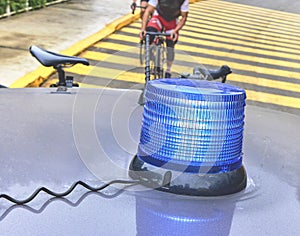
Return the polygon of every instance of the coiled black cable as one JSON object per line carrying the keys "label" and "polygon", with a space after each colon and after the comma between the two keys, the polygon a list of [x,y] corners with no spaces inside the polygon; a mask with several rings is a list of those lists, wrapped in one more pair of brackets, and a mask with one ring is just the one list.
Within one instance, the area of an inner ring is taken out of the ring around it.
{"label": "coiled black cable", "polygon": [[99,187],[93,187],[82,181],[79,181],[70,186],[70,188],[66,191],[61,193],[57,193],[52,191],[45,187],[42,187],[36,190],[32,195],[27,198],[23,200],[18,200],[6,194],[2,194],[0,195],[0,199],[3,198],[15,204],[20,205],[24,205],[32,201],[39,193],[43,191],[52,196],[58,198],[66,197],[68,195],[79,185],[80,185],[92,192],[97,192],[106,188],[111,185],[116,184],[138,184],[139,182],[140,181],[132,180],[113,180]]}
{"label": "coiled black cable", "polygon": [[132,181],[134,182],[134,183],[124,186],[111,194],[104,193],[96,191],[89,191],[85,193],[75,202],[73,202],[66,198],[63,198],[53,197],[49,199],[38,209],[36,209],[28,205],[25,205],[15,204],[11,206],[3,212],[0,216],[0,222],[11,212],[15,209],[20,208],[26,210],[27,210],[33,213],[38,214],[44,211],[47,207],[47,206],[56,201],[60,201],[63,202],[72,207],[77,207],[84,199],[90,195],[94,194],[97,196],[99,196],[107,199],[111,199],[116,197],[123,193],[126,189],[140,183]]}

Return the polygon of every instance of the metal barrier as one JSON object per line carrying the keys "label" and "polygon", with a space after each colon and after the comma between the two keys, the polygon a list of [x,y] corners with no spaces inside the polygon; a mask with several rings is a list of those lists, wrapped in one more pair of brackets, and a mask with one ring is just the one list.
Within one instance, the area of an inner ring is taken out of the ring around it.
{"label": "metal barrier", "polygon": [[50,5],[65,2],[70,0],[0,0],[0,19],[6,17],[19,13],[24,12],[30,11],[36,9],[42,8]]}

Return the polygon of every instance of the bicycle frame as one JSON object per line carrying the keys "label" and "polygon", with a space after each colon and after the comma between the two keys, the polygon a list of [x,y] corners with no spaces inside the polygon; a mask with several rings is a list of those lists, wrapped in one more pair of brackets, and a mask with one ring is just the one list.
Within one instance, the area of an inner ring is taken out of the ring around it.
{"label": "bicycle frame", "polygon": [[[145,54],[145,82],[148,83],[146,82],[150,81],[150,37],[151,35],[156,36],[162,36],[166,37],[171,35],[167,33],[157,32],[146,32],[145,35],[145,49],[146,47]],[[159,43],[161,43],[160,41]]]}

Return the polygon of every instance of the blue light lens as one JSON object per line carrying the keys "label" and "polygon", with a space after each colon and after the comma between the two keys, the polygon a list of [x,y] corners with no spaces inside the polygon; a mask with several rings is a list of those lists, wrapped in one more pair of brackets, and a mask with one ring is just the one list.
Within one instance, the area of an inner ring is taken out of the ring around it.
{"label": "blue light lens", "polygon": [[168,169],[183,170],[187,172],[208,173],[215,173],[232,171],[238,168],[242,165],[242,147],[244,120],[244,111],[246,95],[244,90],[231,85],[216,82],[196,80],[170,79],[161,79],[148,82],[145,92],[146,102],[144,108],[143,121],[139,147],[137,156],[142,160],[152,165]]}

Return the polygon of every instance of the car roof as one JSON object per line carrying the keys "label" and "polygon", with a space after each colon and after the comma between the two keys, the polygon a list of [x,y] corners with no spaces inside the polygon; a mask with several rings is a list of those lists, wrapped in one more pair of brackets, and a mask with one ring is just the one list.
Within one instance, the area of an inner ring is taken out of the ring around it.
{"label": "car roof", "polygon": [[[146,235],[197,234],[201,233],[211,235],[295,235],[300,229],[299,220],[300,212],[299,203],[300,199],[299,116],[249,105],[246,108],[244,139],[244,165],[247,171],[248,183],[245,190],[236,194],[220,197],[190,197],[164,193],[138,185],[130,186],[122,184],[112,185],[99,192],[90,192],[79,186],[65,198],[54,198],[42,192],[32,201],[24,206],[14,205],[4,199],[0,199],[1,205],[0,227],[2,235],[45,235],[68,234],[80,235],[84,234],[107,235]],[[24,199],[33,193],[39,187],[44,186],[56,192],[66,191],[74,182],[81,180],[93,186],[100,186],[112,180],[120,179],[125,180],[130,179],[127,172],[129,163],[136,153],[139,138],[143,108],[137,103],[141,90],[95,89],[73,89],[67,94],[55,94],[53,89],[28,89],[1,89],[0,97],[1,157],[1,171],[0,175],[1,191],[18,199]]]}

